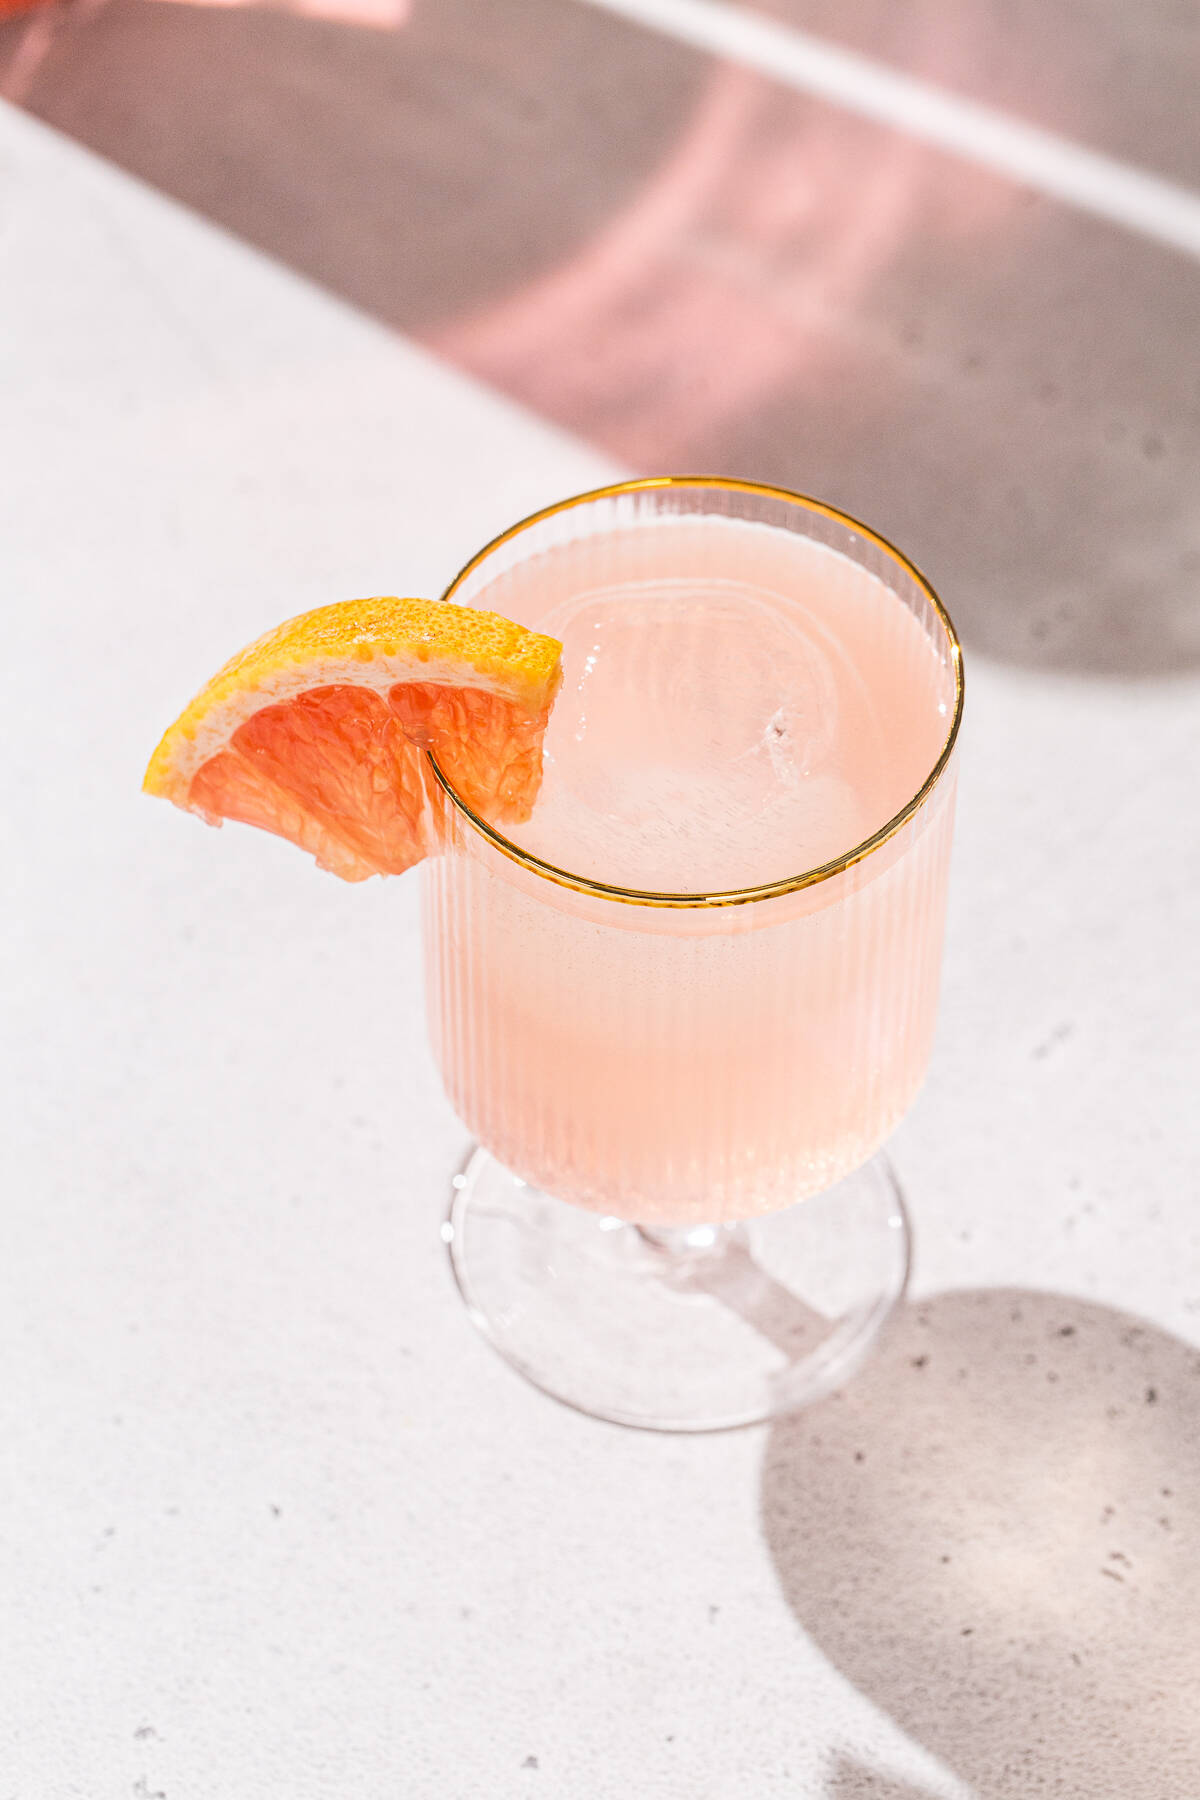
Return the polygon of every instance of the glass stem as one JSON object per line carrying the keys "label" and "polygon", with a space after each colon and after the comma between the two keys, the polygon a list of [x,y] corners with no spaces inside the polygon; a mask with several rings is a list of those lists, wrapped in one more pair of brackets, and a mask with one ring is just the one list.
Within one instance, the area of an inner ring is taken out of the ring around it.
{"label": "glass stem", "polygon": [[703,1293],[723,1305],[790,1356],[796,1354],[799,1344],[827,1329],[828,1321],[763,1269],[754,1259],[746,1226],[736,1223],[663,1228],[635,1226],[641,1241],[661,1259],[660,1276],[669,1284],[688,1291]]}
{"label": "glass stem", "polygon": [[679,1267],[693,1267],[701,1263],[709,1266],[723,1259],[742,1229],[737,1223],[663,1227],[637,1225],[633,1228],[646,1246]]}

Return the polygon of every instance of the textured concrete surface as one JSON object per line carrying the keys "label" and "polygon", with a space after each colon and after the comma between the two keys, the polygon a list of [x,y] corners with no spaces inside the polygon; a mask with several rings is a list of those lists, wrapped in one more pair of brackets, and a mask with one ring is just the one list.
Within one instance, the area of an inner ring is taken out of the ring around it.
{"label": "textured concrete surface", "polygon": [[[12,106],[0,113],[0,564],[4,604],[3,1248],[0,1284],[0,1800],[394,1800],[769,1800],[1195,1800],[1200,1791],[1200,1280],[1196,773],[1200,756],[1195,265],[942,162],[975,230],[932,257],[921,219],[950,217],[942,188],[866,283],[832,250],[814,250],[817,325],[782,337],[792,376],[681,404],[661,332],[651,349],[541,313],[554,386],[531,376],[521,295],[593,242],[721,71],[602,19],[589,25],[595,106],[613,107],[601,55],[630,66],[628,136],[585,207],[564,125],[559,218],[515,241],[485,332],[483,278],[452,317],[440,276],[410,317],[275,240],[272,262],[236,238],[275,164],[246,152],[236,217],[194,192],[209,224]],[[278,615],[358,590],[431,589],[498,525],[623,466],[688,451],[855,503],[923,555],[974,651],[941,1035],[927,1090],[894,1143],[919,1235],[915,1299],[877,1360],[843,1395],[780,1427],[710,1440],[658,1440],[588,1423],[528,1391],[476,1338],[454,1295],[437,1230],[463,1133],[440,1095],[420,1023],[416,894],[406,881],[346,890],[273,841],[228,828],[219,839],[136,792],[147,749],[200,674]],[[1030,7],[1015,10],[1005,59],[959,62],[985,97],[1182,180],[1197,178],[1196,137],[1177,97],[1196,27],[1163,4],[1122,22],[1102,8],[1053,10],[1058,75]],[[127,149],[168,94],[199,82],[211,30],[290,34],[289,93],[361,54],[336,22],[166,6],[104,66]],[[746,200],[706,191],[728,230],[668,234],[666,274],[626,254],[606,318],[629,322],[641,291],[689,326],[693,368],[736,316],[756,331],[771,297]],[[811,107],[754,89],[756,149],[816,128]],[[133,0],[74,13],[45,40],[68,65],[75,36],[132,31]],[[516,30],[541,15],[499,6],[476,60],[524,71]],[[175,31],[188,47],[122,100],[123,58]],[[899,61],[906,50],[862,7],[842,36]],[[832,192],[869,128],[828,120]],[[24,24],[0,32],[6,81],[37,75]],[[672,121],[649,143],[638,68]],[[716,301],[679,274],[722,255]],[[832,32],[842,14],[793,4],[775,13]],[[461,10],[412,9],[427,41]],[[615,342],[607,389],[589,357]],[[664,382],[645,405],[629,370]],[[94,111],[61,126],[97,140]]]}

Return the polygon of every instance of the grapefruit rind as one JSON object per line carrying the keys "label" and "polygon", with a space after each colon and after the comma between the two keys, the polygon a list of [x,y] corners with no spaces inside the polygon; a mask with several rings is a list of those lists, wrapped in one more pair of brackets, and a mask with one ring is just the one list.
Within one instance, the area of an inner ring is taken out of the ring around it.
{"label": "grapefruit rind", "polygon": [[386,699],[393,688],[415,682],[456,689],[482,690],[535,716],[549,710],[561,678],[561,644],[495,614],[422,599],[376,596],[334,604],[297,616],[259,638],[224,665],[167,730],[151,758],[143,783],[144,790],[189,809],[189,789],[198,769],[226,748],[237,729],[261,709],[291,700],[317,687],[346,686],[369,689]]}

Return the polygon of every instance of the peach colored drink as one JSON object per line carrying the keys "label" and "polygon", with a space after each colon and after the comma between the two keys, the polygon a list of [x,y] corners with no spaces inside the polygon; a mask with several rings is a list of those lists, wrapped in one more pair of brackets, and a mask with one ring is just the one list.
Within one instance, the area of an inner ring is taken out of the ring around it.
{"label": "peach colored drink", "polygon": [[[828,879],[749,904],[661,908],[577,892],[514,862],[451,811],[452,844],[426,872],[429,1005],[434,1044],[452,1102],[481,1143],[522,1179],[576,1205],[649,1224],[752,1218],[823,1190],[866,1161],[903,1116],[925,1071],[934,1024],[953,800],[953,768],[882,847]],[[507,832],[526,852],[562,870],[623,889],[697,895],[775,883],[839,860],[893,820],[920,790],[948,736],[955,680],[927,619],[869,570],[821,543],[768,525],[707,516],[632,525],[584,542],[552,543],[454,594],[563,639],[565,680],[547,731],[544,785],[531,820]]]}

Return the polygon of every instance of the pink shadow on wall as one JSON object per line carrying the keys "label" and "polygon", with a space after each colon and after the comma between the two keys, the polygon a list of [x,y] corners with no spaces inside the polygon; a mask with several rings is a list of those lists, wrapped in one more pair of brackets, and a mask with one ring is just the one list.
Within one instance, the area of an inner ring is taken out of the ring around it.
{"label": "pink shadow on wall", "polygon": [[413,0],[161,0],[166,4],[181,4],[225,8],[254,5],[299,16],[382,30],[401,28],[411,20]]}
{"label": "pink shadow on wall", "polygon": [[[1015,192],[915,142],[816,100],[806,101],[741,68],[718,63],[674,150],[636,196],[570,259],[501,300],[425,335],[432,349],[638,468],[689,463],[725,427],[796,386],[836,387],[846,359],[885,350],[891,337],[872,328],[871,288],[912,241],[961,238],[1018,229]],[[934,42],[922,62],[948,70],[966,46]]]}

